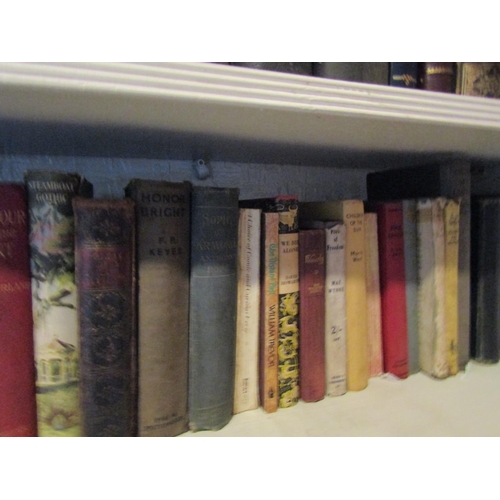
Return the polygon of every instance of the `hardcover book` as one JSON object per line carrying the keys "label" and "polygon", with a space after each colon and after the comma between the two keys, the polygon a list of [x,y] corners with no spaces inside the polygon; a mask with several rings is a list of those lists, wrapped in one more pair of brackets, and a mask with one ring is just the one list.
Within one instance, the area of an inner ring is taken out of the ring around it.
{"label": "hardcover book", "polygon": [[312,62],[232,62],[231,65],[236,66],[257,69],[304,75],[312,75]]}
{"label": "hardcover book", "polygon": [[188,384],[189,277],[190,255],[190,182],[176,183],[164,181],[133,179],[126,188],[126,194],[136,202],[136,252],[137,256],[136,273],[137,286],[138,404],[138,435],[157,437],[178,435],[188,430],[187,398]]}
{"label": "hardcover book", "polygon": [[420,68],[421,89],[425,90],[449,93],[455,93],[456,83],[456,70],[454,62],[422,62]]}
{"label": "hardcover book", "polygon": [[462,62],[458,63],[456,92],[463,95],[496,98],[500,98],[500,63],[496,62]]}
{"label": "hardcover book", "polygon": [[32,293],[34,347],[36,374],[36,394],[38,429],[38,436],[80,436],[78,383],[79,373],[78,328],[75,277],[73,197],[78,196],[92,197],[92,185],[78,174],[50,171],[28,171],[25,175],[28,194],[30,229],[30,258]]}
{"label": "hardcover book", "polygon": [[235,188],[196,187],[192,189],[191,208],[191,254],[189,348],[189,363],[188,398],[189,426],[192,431],[207,430],[218,430],[227,424],[232,417],[234,404],[235,351],[236,335],[237,287],[237,259],[239,211],[238,202],[239,190]]}
{"label": "hardcover book", "polygon": [[322,202],[309,202],[301,203],[300,212],[301,220],[321,220],[325,221],[342,220],[346,227],[346,242],[345,246],[346,258],[346,331],[347,366],[347,389],[351,391],[361,390],[367,387],[369,375],[366,292],[365,248],[364,233],[364,209],[362,200],[338,200]]}
{"label": "hardcover book", "polygon": [[32,437],[37,435],[37,419],[36,415],[33,334],[33,322],[31,298],[28,215],[27,196],[25,186],[19,183],[0,183],[0,370],[0,436],[21,437]]}
{"label": "hardcover book", "polygon": [[236,343],[235,385],[234,406],[234,414],[257,408],[259,403],[259,381],[258,377],[259,365],[260,272],[260,265],[261,209],[240,208],[239,217],[238,244],[238,289]]}
{"label": "hardcover book", "polygon": [[382,375],[384,371],[383,354],[382,329],[382,318],[380,288],[379,252],[378,233],[378,222],[376,213],[364,213],[364,220],[365,226],[366,278],[367,300],[367,312],[369,320],[367,323],[369,348],[370,377],[376,377]]}
{"label": "hardcover book", "polygon": [[389,63],[385,62],[314,62],[312,69],[313,75],[319,77],[356,82],[384,85],[388,85],[389,67]]}
{"label": "hardcover book", "polygon": [[82,435],[92,437],[130,437],[136,435],[136,339],[134,274],[135,224],[134,202],[128,198],[122,200],[88,199],[77,197],[73,201],[75,224],[76,281],[78,290],[80,373],[80,407]]}
{"label": "hardcover book", "polygon": [[419,71],[419,62],[389,62],[389,85],[398,87],[411,88],[415,89],[418,85]]}
{"label": "hardcover book", "polygon": [[299,256],[300,302],[300,345],[299,354],[301,399],[306,402],[314,402],[323,399],[326,391],[325,368],[325,229],[300,229],[299,234]]}

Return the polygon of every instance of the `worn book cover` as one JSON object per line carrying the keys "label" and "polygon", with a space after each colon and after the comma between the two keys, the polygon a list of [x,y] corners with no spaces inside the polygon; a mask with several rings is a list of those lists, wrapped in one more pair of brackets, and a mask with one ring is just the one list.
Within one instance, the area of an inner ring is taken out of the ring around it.
{"label": "worn book cover", "polygon": [[138,435],[156,437],[175,436],[188,430],[187,402],[188,380],[188,337],[190,238],[190,200],[191,186],[189,182],[178,183],[156,180],[133,179],[126,188],[126,194],[134,200],[136,205],[136,251],[138,367]]}
{"label": "worn book cover", "polygon": [[33,336],[33,322],[31,296],[27,192],[24,185],[20,183],[0,183],[0,370],[0,436],[17,437],[21,436],[32,437],[37,435],[37,425],[35,395],[35,384]]}
{"label": "worn book cover", "polygon": [[218,430],[227,424],[232,417],[234,405],[235,349],[236,339],[237,281],[237,258],[239,209],[238,204],[239,190],[235,188],[196,187],[192,189],[191,210],[191,254],[190,299],[188,404],[189,418],[189,426],[192,431],[207,430]]}
{"label": "worn book cover", "polygon": [[136,435],[136,357],[135,284],[134,272],[135,256],[135,222],[134,203],[131,199],[115,200],[100,199],[96,200],[77,197],[73,200],[75,219],[75,246],[76,264],[75,273],[78,292],[80,383],[80,412],[82,435],[90,437],[130,437]]}
{"label": "worn book cover", "polygon": [[259,328],[260,306],[260,265],[261,209],[242,208],[239,212],[238,247],[238,269],[236,349],[234,414],[257,408],[259,403],[258,377],[259,357]]}
{"label": "worn book cover", "polygon": [[458,62],[456,92],[463,95],[496,98],[500,98],[500,63],[496,62]]}
{"label": "worn book cover", "polygon": [[51,171],[33,171],[25,173],[29,204],[31,273],[35,363],[36,371],[36,394],[38,429],[39,436],[80,436],[78,383],[79,379],[79,363],[74,244],[74,220],[72,200],[76,195],[92,197],[92,186],[80,174]]}

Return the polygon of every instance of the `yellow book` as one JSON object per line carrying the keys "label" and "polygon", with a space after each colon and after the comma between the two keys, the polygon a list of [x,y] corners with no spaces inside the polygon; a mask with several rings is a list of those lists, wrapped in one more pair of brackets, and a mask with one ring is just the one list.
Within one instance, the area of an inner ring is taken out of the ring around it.
{"label": "yellow book", "polygon": [[445,210],[445,288],[446,292],[445,299],[445,315],[447,350],[447,358],[450,375],[456,375],[459,369],[458,362],[458,262],[459,234],[460,202],[451,199],[446,201]]}
{"label": "yellow book", "polygon": [[305,221],[314,219],[323,221],[342,220],[346,226],[346,333],[347,355],[347,391],[358,391],[367,387],[369,376],[368,339],[367,328],[367,306],[366,283],[364,225],[364,208],[362,200],[337,200],[322,202],[305,202],[300,204],[299,217]]}

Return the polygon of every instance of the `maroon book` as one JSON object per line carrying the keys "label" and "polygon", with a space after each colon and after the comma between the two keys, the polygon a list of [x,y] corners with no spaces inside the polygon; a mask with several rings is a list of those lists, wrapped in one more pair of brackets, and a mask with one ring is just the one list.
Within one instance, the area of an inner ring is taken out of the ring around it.
{"label": "maroon book", "polygon": [[299,314],[300,318],[299,364],[301,399],[306,402],[315,402],[324,398],[326,390],[325,367],[325,233],[324,229],[299,230],[299,262],[300,304]]}
{"label": "maroon book", "polygon": [[31,299],[27,197],[24,185],[20,184],[0,183],[0,368],[0,436],[37,436],[37,430],[33,338],[33,325]]}
{"label": "maroon book", "polygon": [[455,93],[456,83],[456,77],[455,62],[422,62],[420,70],[421,74],[420,81],[421,79],[421,88],[425,90],[450,93]]}
{"label": "maroon book", "polygon": [[383,347],[384,371],[400,378],[407,378],[409,373],[408,356],[408,340],[406,306],[406,292],[404,246],[403,220],[402,201],[374,203],[370,210],[378,213],[379,260]]}

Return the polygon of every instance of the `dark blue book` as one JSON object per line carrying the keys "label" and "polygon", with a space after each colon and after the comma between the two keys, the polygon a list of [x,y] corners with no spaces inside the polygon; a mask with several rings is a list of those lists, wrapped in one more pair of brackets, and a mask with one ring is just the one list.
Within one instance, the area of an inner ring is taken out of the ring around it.
{"label": "dark blue book", "polygon": [[419,62],[390,62],[389,79],[389,85],[392,86],[408,88],[417,88],[418,84],[419,70]]}

